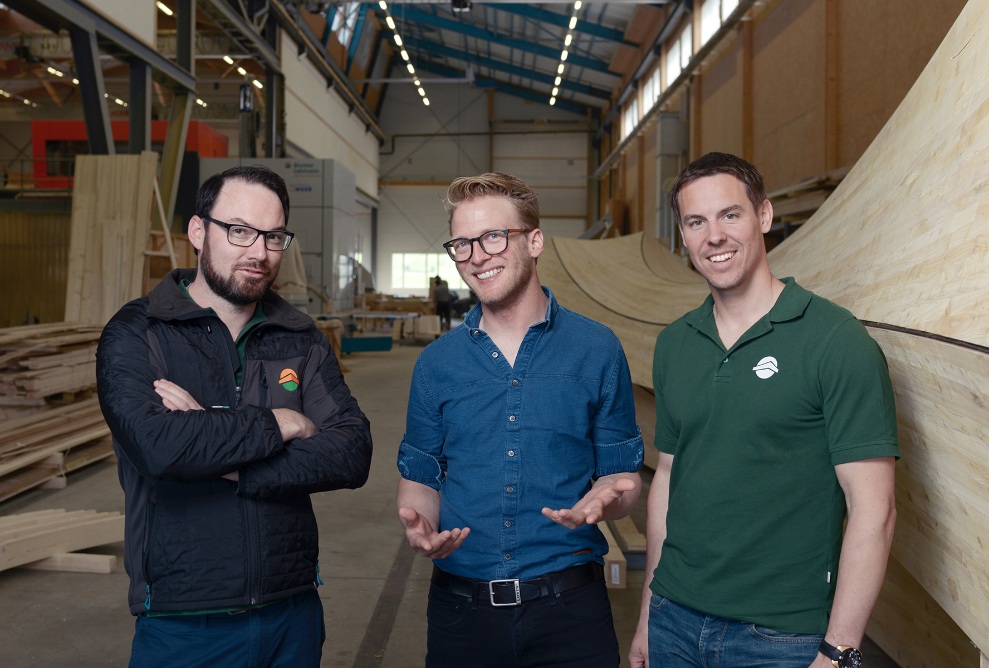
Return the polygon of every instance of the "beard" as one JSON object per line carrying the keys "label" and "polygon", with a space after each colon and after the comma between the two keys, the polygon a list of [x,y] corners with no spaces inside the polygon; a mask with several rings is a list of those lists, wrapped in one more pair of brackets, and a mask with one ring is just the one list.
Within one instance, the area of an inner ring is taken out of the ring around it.
{"label": "beard", "polygon": [[238,281],[234,273],[228,276],[221,275],[212,262],[209,238],[207,235],[204,243],[200,259],[201,272],[206,283],[213,293],[232,304],[242,306],[253,304],[259,301],[275,280],[275,276],[268,262],[246,261],[238,263],[235,267],[248,267],[252,269],[264,271],[265,276],[257,278],[242,278]]}

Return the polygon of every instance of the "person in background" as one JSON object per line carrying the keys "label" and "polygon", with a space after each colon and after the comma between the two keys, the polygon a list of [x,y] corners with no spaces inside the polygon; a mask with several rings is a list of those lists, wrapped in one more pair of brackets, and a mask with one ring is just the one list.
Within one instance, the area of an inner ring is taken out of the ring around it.
{"label": "person in background", "polygon": [[619,653],[602,565],[608,545],[596,523],[626,516],[639,497],[643,444],[636,422],[629,368],[620,342],[608,328],[562,307],[537,278],[536,261],[544,247],[536,195],[524,182],[506,174],[492,173],[454,180],[446,198],[452,240],[444,244],[461,276],[480,302],[465,315],[465,325],[428,345],[416,361],[410,393],[406,431],[399,448],[397,510],[411,548],[434,563],[427,613],[428,626],[426,666],[431,668],[471,666],[504,668],[534,666],[603,668],[619,666]]}
{"label": "person in background", "polygon": [[447,281],[437,276],[435,279],[435,284],[433,292],[436,313],[439,317],[441,322],[441,330],[449,330],[451,325],[451,293]]}
{"label": "person in background", "polygon": [[315,492],[362,486],[368,477],[372,450],[369,423],[343,380],[337,360],[311,318],[287,303],[270,289],[293,233],[288,231],[289,199],[283,179],[264,167],[235,167],[204,181],[187,234],[198,255],[198,269],[174,270],[148,295],[123,306],[104,328],[97,352],[97,386],[103,414],[111,430],[126,507],[125,564],[130,579],[129,606],[136,619],[131,666],[319,666],[325,633],[319,583],[317,525],[309,495]]}
{"label": "person in background", "polygon": [[730,154],[711,153],[690,164],[676,181],[671,196],[674,216],[695,269],[707,280],[711,294],[703,304],[664,329],[657,338],[653,367],[659,464],[648,495],[647,572],[640,617],[629,658],[632,667],[675,668],[714,665],[737,668],[858,668],[862,661],[859,647],[882,583],[895,524],[894,463],[899,454],[894,398],[885,356],[863,326],[850,312],[800,287],[792,278],[777,279],[770,270],[763,236],[771,228],[773,212],[758,171],[750,163]]}

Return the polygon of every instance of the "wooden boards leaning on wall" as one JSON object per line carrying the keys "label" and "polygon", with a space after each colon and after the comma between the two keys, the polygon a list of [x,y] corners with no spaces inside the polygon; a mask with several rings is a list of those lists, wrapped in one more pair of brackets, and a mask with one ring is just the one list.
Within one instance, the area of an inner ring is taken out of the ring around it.
{"label": "wooden boards leaning on wall", "polygon": [[107,156],[77,155],[73,190],[72,227],[69,255],[65,320],[104,325],[124,303],[140,296],[144,274],[144,259],[151,225],[158,154],[147,151],[137,155],[121,155]]}

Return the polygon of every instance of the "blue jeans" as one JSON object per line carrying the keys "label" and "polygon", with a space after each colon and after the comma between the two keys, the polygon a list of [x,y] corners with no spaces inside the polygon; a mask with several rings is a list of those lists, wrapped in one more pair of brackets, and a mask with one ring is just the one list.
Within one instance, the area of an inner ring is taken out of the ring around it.
{"label": "blue jeans", "polygon": [[523,668],[531,666],[569,668],[618,668],[621,659],[605,582],[601,580],[558,594],[553,594],[513,607],[492,607],[489,603],[460,596],[430,586],[427,614],[428,622],[426,668]]}
{"label": "blue jeans", "polygon": [[137,616],[130,668],[170,666],[213,668],[229,667],[250,668],[284,667],[289,668],[314,668],[319,666],[325,633],[322,605],[318,593],[314,590],[259,608],[237,613],[220,613],[196,615]]}
{"label": "blue jeans", "polygon": [[653,594],[650,603],[648,636],[650,668],[806,668],[815,660],[823,635],[783,633],[749,623],[704,614]]}

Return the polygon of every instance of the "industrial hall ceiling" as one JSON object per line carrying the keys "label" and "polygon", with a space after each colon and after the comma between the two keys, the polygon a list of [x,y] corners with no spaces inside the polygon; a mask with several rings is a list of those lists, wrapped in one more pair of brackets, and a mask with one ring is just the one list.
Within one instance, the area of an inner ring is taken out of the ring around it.
{"label": "industrial hall ceiling", "polygon": [[[162,0],[157,2],[155,45],[133,37],[82,0],[16,0],[0,4],[0,120],[79,117],[87,100],[78,82],[89,73],[102,72],[102,93],[112,118],[127,119],[133,90],[133,62],[147,63],[151,73],[150,118],[168,118],[174,94],[178,89],[194,95],[193,117],[216,122],[235,121],[246,107],[262,111],[272,100],[264,89],[277,86],[282,58],[290,57],[277,40],[283,30],[293,39],[291,57],[310,59],[329,87],[338,86],[341,97],[374,129],[391,86],[415,86],[427,105],[429,91],[441,85],[462,85],[495,91],[577,113],[600,125],[645,58],[654,58],[658,27],[674,24],[692,8],[690,0],[659,2],[553,2],[533,4],[506,2],[320,2],[289,0]],[[183,35],[191,33],[191,66],[183,67]]]}

